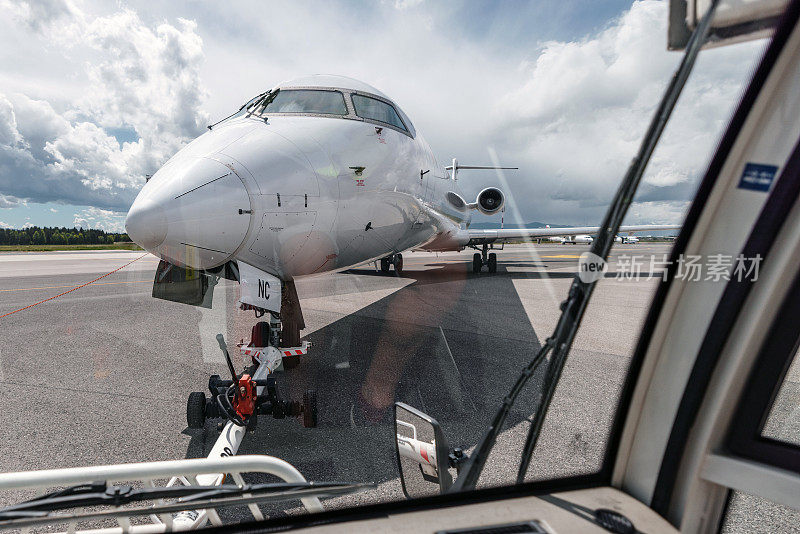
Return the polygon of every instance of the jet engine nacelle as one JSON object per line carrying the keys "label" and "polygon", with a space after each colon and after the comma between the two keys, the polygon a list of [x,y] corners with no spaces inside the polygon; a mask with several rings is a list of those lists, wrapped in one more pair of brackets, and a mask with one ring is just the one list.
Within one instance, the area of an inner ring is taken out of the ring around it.
{"label": "jet engine nacelle", "polygon": [[479,192],[476,199],[476,202],[469,206],[475,209],[486,215],[490,215],[498,212],[504,207],[504,195],[500,189],[493,187],[488,187]]}

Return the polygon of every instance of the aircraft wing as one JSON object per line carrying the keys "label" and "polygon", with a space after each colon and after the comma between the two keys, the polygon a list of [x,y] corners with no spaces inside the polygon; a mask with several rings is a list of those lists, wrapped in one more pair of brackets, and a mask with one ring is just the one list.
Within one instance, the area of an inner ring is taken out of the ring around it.
{"label": "aircraft wing", "polygon": [[[600,229],[599,227],[558,227],[560,228],[508,229],[468,229],[469,241],[468,245],[476,245],[514,240],[536,239],[542,237],[583,235],[584,234],[596,234]],[[627,233],[647,231],[675,230],[680,229],[681,225],[634,225],[630,226],[621,226],[618,233]]]}

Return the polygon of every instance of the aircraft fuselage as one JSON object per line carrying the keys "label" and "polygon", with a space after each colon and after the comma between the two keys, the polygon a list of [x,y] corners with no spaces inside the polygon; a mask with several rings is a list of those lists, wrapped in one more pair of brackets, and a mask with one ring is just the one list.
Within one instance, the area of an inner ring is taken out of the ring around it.
{"label": "aircraft fuselage", "polygon": [[452,246],[460,224],[469,220],[469,208],[456,209],[446,193],[459,193],[456,183],[436,161],[427,142],[409,123],[408,131],[359,118],[283,114],[243,114],[218,124],[175,154],[144,186],[130,211],[126,224],[132,238],[151,252],[176,265],[208,270],[231,260],[243,261],[286,280],[350,267],[430,242]]}

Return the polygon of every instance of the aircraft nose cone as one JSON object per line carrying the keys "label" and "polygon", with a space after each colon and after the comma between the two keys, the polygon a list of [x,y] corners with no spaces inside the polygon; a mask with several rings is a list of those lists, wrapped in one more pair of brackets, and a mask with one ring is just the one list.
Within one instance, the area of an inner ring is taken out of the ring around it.
{"label": "aircraft nose cone", "polygon": [[126,232],[132,240],[146,250],[151,251],[163,243],[167,236],[168,226],[166,215],[162,206],[148,198],[137,198],[128,212],[125,223]]}
{"label": "aircraft nose cone", "polygon": [[218,161],[206,157],[182,156],[174,159],[163,167],[145,184],[130,209],[126,221],[126,228],[131,239],[150,252],[174,264],[199,269],[209,269],[219,266],[232,257],[244,240],[248,231],[252,211],[247,189],[233,169]]}

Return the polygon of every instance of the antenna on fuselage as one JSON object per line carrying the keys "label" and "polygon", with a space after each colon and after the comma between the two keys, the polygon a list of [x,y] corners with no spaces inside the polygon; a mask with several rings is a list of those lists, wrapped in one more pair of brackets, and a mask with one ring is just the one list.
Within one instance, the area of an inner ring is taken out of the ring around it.
{"label": "antenna on fuselage", "polygon": [[455,181],[457,180],[457,174],[459,169],[486,170],[495,170],[499,169],[506,170],[518,170],[518,167],[483,166],[460,165],[455,157],[453,158],[451,166],[444,167],[447,170],[451,170],[451,179]]}

